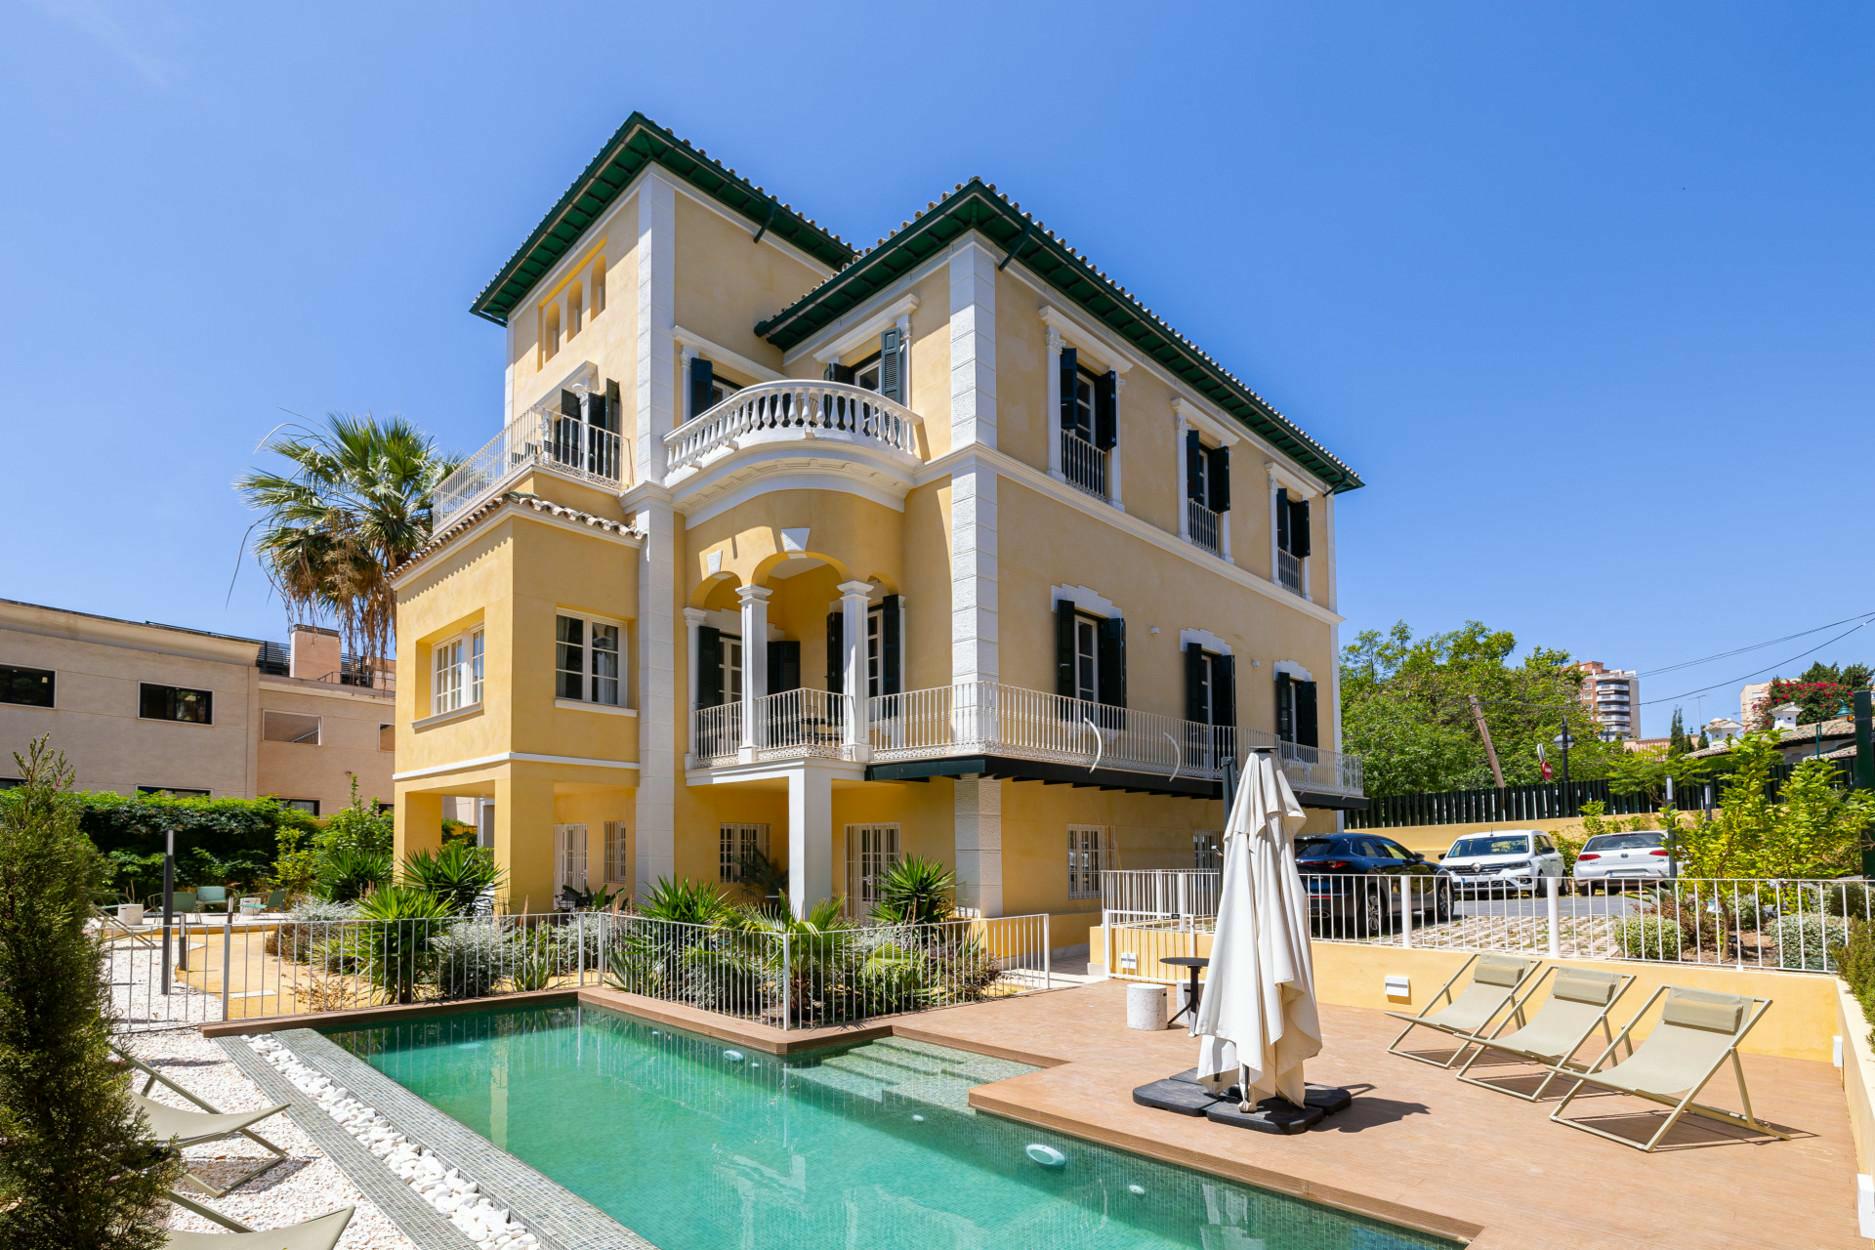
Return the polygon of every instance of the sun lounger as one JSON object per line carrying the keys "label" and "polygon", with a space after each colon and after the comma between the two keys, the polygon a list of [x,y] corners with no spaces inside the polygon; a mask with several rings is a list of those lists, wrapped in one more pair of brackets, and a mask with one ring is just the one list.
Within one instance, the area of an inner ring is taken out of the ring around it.
{"label": "sun lounger", "polygon": [[232,1231],[220,1234],[171,1229],[166,1232],[165,1250],[334,1250],[353,1214],[354,1208],[346,1207],[304,1222],[273,1230],[257,1231],[172,1192],[168,1200]]}
{"label": "sun lounger", "polygon": [[[1542,1098],[1554,1078],[1568,1074],[1573,1055],[1598,1027],[1610,1044],[1614,1039],[1607,1020],[1612,1007],[1633,982],[1633,975],[1553,967],[1532,983],[1531,999],[1546,978],[1551,982],[1550,998],[1518,1030],[1496,1036],[1473,1035],[1468,1039],[1476,1048],[1457,1074],[1462,1081],[1533,1102]],[[1469,1074],[1472,1067],[1488,1053],[1544,1064],[1550,1070],[1532,1093],[1524,1093]]]}
{"label": "sun lounger", "polygon": [[[1576,1083],[1551,1114],[1551,1119],[1644,1151],[1653,1151],[1682,1116],[1691,1114],[1787,1140],[1788,1135],[1761,1122],[1753,1115],[1737,1045],[1771,1007],[1770,999],[1664,986],[1654,992],[1634,1018],[1585,1071],[1571,1074]],[[1641,1098],[1670,1108],[1670,1114],[1645,1143],[1606,1130],[1581,1119],[1566,1119],[1562,1113],[1586,1086]],[[1743,1110],[1742,1115],[1693,1101],[1728,1059],[1733,1069]],[[1663,995],[1665,999],[1658,1024],[1638,1045],[1631,1044],[1629,1057],[1603,1070],[1601,1066]]]}
{"label": "sun lounger", "polygon": [[[254,1111],[225,1113],[120,1048],[113,1047],[120,1061],[146,1076],[141,1089],[131,1096],[147,1124],[151,1140],[175,1149],[238,1135],[260,1144],[272,1156],[225,1187],[219,1187],[190,1171],[184,1177],[218,1198],[264,1173],[288,1157],[283,1149],[252,1131],[251,1125],[286,1110],[284,1103]],[[159,1084],[200,1109],[190,1110],[156,1102],[147,1096]]]}
{"label": "sun lounger", "polygon": [[[1518,992],[1538,964],[1535,960],[1496,954],[1474,954],[1429,1000],[1420,1013],[1391,1011],[1387,1014],[1408,1024],[1388,1048],[1389,1052],[1420,1062],[1448,1068],[1464,1054],[1472,1040],[1503,1015],[1498,1031],[1512,1018],[1521,1026],[1525,1023]],[[1445,1061],[1441,1062],[1399,1049],[1402,1042],[1416,1028],[1429,1028],[1461,1040],[1459,1048]],[[1473,970],[1470,982],[1462,993],[1453,996],[1453,987],[1469,970]],[[1445,1007],[1436,1007],[1441,998],[1449,1000]]]}

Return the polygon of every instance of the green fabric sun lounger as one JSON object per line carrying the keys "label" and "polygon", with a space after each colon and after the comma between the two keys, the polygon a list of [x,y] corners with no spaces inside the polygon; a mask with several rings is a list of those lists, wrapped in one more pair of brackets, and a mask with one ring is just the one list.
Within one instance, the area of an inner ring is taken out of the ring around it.
{"label": "green fabric sun lounger", "polygon": [[[1417,1014],[1389,1010],[1388,1015],[1406,1022],[1406,1027],[1387,1049],[1391,1054],[1448,1069],[1466,1052],[1473,1037],[1483,1033],[1492,1022],[1506,1013],[1521,1026],[1525,1023],[1518,993],[1539,961],[1500,954],[1476,954],[1466,961]],[[1406,1037],[1421,1026],[1460,1039],[1461,1045],[1444,1063],[1399,1049]],[[1453,986],[1471,969],[1471,981],[1461,993],[1453,995]],[[1436,1007],[1442,998],[1448,1000],[1446,1007]]]}
{"label": "green fabric sun lounger", "polygon": [[[1585,1071],[1570,1074],[1576,1083],[1550,1115],[1551,1119],[1643,1151],[1652,1152],[1683,1115],[1693,1115],[1787,1140],[1788,1135],[1761,1122],[1753,1113],[1738,1052],[1739,1043],[1771,1007],[1770,999],[1664,986],[1654,992],[1634,1018]],[[1565,1118],[1564,1111],[1586,1086],[1644,1099],[1670,1108],[1670,1114],[1645,1143],[1617,1134],[1580,1119]],[[1693,1101],[1728,1059],[1733,1069],[1742,1107],[1742,1115]],[[1637,1046],[1630,1042],[1630,1056],[1606,1069],[1600,1067],[1664,995],[1659,1023]]]}
{"label": "green fabric sun lounger", "polygon": [[[1630,974],[1552,967],[1534,982],[1527,1003],[1546,980],[1550,980],[1550,997],[1519,1030],[1496,1036],[1473,1035],[1467,1039],[1476,1047],[1457,1074],[1461,1081],[1530,1101],[1541,1100],[1553,1080],[1572,1071],[1570,1063],[1577,1050],[1599,1027],[1610,1044],[1615,1040],[1607,1022],[1612,1007],[1635,980]],[[1469,1074],[1472,1067],[1488,1053],[1540,1064],[1550,1069],[1536,1089],[1526,1094]]]}

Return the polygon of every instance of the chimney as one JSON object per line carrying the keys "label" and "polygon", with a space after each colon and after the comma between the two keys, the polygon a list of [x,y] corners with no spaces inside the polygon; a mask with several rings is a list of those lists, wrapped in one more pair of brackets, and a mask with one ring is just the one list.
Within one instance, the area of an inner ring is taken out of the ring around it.
{"label": "chimney", "polygon": [[289,634],[289,675],[294,678],[312,680],[327,679],[336,683],[341,663],[340,639],[336,631],[307,625],[293,625]]}
{"label": "chimney", "polygon": [[1794,730],[1798,727],[1797,719],[1801,711],[1800,705],[1795,702],[1790,702],[1774,707],[1771,711],[1773,727],[1779,731]]}

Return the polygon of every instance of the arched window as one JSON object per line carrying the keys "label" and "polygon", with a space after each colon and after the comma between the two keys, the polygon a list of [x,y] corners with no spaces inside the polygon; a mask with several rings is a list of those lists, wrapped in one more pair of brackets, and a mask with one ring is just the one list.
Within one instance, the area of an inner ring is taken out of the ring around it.
{"label": "arched window", "polygon": [[569,287],[566,300],[567,313],[566,318],[567,338],[571,338],[579,333],[584,321],[584,300],[582,286],[576,282]]}
{"label": "arched window", "polygon": [[543,360],[551,359],[559,351],[561,335],[561,320],[558,305],[552,305],[545,310],[542,337],[542,346]]}
{"label": "arched window", "polygon": [[591,318],[597,318],[606,308],[606,264],[603,256],[594,259],[590,276],[591,292],[589,303]]}

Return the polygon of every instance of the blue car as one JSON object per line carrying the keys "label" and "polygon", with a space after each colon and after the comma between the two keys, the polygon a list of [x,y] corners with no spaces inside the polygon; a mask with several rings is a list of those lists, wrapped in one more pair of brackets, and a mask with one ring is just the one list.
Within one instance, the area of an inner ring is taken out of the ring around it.
{"label": "blue car", "polygon": [[1410,907],[1416,921],[1431,922],[1449,920],[1453,909],[1452,881],[1438,875],[1424,857],[1387,838],[1368,832],[1300,836],[1296,842],[1298,868],[1310,897],[1311,913],[1317,932],[1326,937],[1367,935],[1398,925],[1404,896],[1411,898]]}

